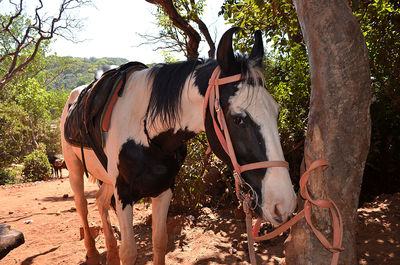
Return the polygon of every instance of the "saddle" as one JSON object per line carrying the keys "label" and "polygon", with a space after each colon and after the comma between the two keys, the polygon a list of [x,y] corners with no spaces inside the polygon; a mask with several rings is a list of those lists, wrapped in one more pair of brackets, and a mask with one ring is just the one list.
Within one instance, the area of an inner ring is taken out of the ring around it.
{"label": "saddle", "polygon": [[122,96],[127,77],[132,73],[147,68],[147,66],[139,62],[130,62],[117,68],[105,72],[99,80],[93,82],[81,91],[78,97],[69,107],[64,127],[64,135],[67,142],[76,146],[89,148],[93,150],[106,170],[107,167],[107,158],[103,150],[105,142],[105,136],[109,129],[112,110],[118,98]]}

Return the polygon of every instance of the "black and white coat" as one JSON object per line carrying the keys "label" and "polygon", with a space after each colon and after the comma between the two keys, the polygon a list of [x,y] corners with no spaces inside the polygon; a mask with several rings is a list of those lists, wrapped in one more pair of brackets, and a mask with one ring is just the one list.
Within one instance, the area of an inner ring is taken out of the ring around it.
{"label": "black and white coat", "polygon": [[[87,168],[91,175],[103,183],[96,197],[106,239],[108,264],[135,264],[137,253],[132,227],[133,203],[143,197],[152,197],[153,260],[155,264],[164,264],[167,243],[166,220],[175,177],[186,155],[186,140],[205,130],[213,151],[222,159],[230,165],[229,159],[217,141],[212,127],[209,113],[207,113],[205,125],[203,119],[203,107],[204,97],[211,74],[218,64],[221,68],[221,77],[242,73],[247,79],[237,82],[221,86],[221,102],[239,164],[270,160],[284,161],[277,128],[278,105],[266,90],[263,81],[260,77],[263,48],[260,31],[256,33],[255,44],[248,59],[234,55],[232,47],[232,36],[236,29],[231,29],[226,32],[222,38],[217,51],[217,60],[180,62],[175,64],[164,64],[133,73],[127,80],[123,97],[119,98],[114,108],[110,126],[104,150],[108,158],[107,173],[92,151],[85,149],[85,157]],[[259,199],[256,214],[275,224],[286,220],[294,211],[296,200],[287,168],[269,168],[250,171],[243,173],[243,178],[256,190]],[[82,218],[87,252],[87,262],[95,264],[99,261],[99,254],[95,247],[95,243],[89,232],[89,226],[87,220],[87,204],[83,190],[83,169],[80,149],[67,143],[63,136],[63,128],[68,107],[78,96],[83,87],[73,90],[66,104],[61,120],[62,147],[76,204],[77,211]],[[112,195],[115,195],[116,209],[122,237],[119,253],[108,217],[108,211]]]}

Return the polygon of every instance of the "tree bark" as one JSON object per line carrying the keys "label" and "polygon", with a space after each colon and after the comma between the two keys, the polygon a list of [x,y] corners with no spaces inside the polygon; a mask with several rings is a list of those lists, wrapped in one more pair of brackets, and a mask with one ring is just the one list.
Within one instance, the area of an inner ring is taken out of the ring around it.
{"label": "tree bark", "polygon": [[[307,135],[305,143],[304,162],[307,168],[315,159],[326,158],[331,166],[326,171],[316,170],[310,176],[308,187],[312,197],[318,199],[324,199],[328,196],[337,204],[342,214],[344,227],[342,247],[346,249],[340,254],[339,263],[348,265],[357,264],[356,249],[356,242],[357,208],[364,167],[370,144],[371,125],[369,109],[371,101],[371,94],[370,76],[367,50],[364,38],[359,25],[351,11],[346,0],[294,0],[297,12],[307,49],[311,72],[311,83],[312,87]],[[303,219],[297,224],[293,228],[286,244],[286,263],[303,265],[310,264],[321,265],[330,264],[332,254],[321,245]],[[319,230],[331,240],[332,231],[329,211],[313,207],[312,219]]]}

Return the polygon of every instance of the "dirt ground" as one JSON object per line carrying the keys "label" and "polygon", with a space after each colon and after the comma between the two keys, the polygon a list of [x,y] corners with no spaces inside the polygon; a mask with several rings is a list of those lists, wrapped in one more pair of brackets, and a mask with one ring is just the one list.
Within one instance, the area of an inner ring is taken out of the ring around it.
{"label": "dirt ground", "polygon": [[[85,252],[83,240],[80,240],[80,220],[76,212],[72,194],[64,171],[64,179],[42,182],[20,184],[0,187],[0,223],[7,223],[14,229],[23,232],[25,239],[25,244],[12,251],[2,260],[0,264],[44,265],[67,264],[85,264]],[[203,214],[197,217],[181,215],[170,217],[168,226],[169,240],[166,259],[168,264],[248,264],[247,246],[244,220],[236,219],[231,211],[215,212],[208,208],[202,208]],[[400,193],[392,195],[382,195],[373,202],[364,204],[359,210],[359,221],[357,229],[358,264],[387,264],[392,265],[400,263]],[[150,219],[151,207],[147,202],[134,205],[134,227],[139,256],[136,265],[152,264],[151,233],[151,223]],[[281,236],[270,241],[256,244],[256,251],[259,264],[284,264],[283,242],[286,236]],[[89,224],[100,227],[101,223],[95,202],[96,184],[84,183],[89,205]],[[105,265],[106,247],[101,231],[96,239],[96,244]],[[117,227],[117,217],[111,212],[111,223]],[[115,235],[118,236],[118,228]]]}

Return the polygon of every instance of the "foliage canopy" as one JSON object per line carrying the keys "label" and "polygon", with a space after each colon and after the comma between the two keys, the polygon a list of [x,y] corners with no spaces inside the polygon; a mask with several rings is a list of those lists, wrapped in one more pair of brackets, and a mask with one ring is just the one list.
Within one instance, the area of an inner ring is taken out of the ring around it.
{"label": "foliage canopy", "polygon": [[[263,31],[269,45],[265,74],[268,88],[283,108],[281,112],[280,123],[281,136],[287,160],[297,168],[292,174],[296,174],[302,155],[302,150],[298,149],[295,153],[291,151],[295,143],[303,138],[306,131],[308,104],[311,83],[308,74],[307,54],[293,2],[288,0],[272,1],[226,0],[220,13],[234,26],[240,26],[244,29],[240,38],[244,38],[243,43],[237,43],[238,48],[245,52],[252,42],[251,32],[258,28]],[[397,165],[400,161],[400,98],[399,94],[400,80],[400,7],[399,1],[391,0],[386,1],[380,0],[367,1],[351,0],[349,4],[357,18],[363,31],[369,52],[371,78],[375,99],[371,107],[372,131],[371,147],[364,176],[364,189],[368,189],[372,195],[383,191],[392,192],[400,186],[399,170]],[[383,175],[385,185],[376,185],[376,181],[371,177],[377,174]]]}

